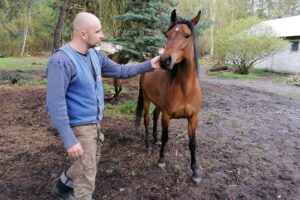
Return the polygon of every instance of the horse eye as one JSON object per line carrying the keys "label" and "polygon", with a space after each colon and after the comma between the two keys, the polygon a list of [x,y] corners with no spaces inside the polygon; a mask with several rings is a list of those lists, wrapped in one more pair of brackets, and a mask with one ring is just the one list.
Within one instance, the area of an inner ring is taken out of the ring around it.
{"label": "horse eye", "polygon": [[185,33],[184,37],[187,38],[191,37],[190,36],[190,34],[189,33]]}

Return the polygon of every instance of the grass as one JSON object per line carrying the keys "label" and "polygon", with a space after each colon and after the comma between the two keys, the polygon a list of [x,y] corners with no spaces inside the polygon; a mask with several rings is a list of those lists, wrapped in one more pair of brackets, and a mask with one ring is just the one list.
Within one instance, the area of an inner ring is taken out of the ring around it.
{"label": "grass", "polygon": [[[114,105],[107,103],[105,105],[104,114],[105,116],[109,116],[115,118],[126,118],[132,121],[134,120],[136,107],[136,101],[134,100],[129,100],[125,102],[120,104]],[[154,112],[154,106],[151,102],[150,106],[149,115],[153,116],[152,115],[153,110]]]}
{"label": "grass", "polygon": [[238,74],[230,72],[209,72],[208,75],[216,76],[224,79],[260,79],[260,77],[254,74],[248,74],[246,75]]}
{"label": "grass", "polygon": [[122,104],[116,106],[115,109],[117,112],[127,114],[133,114],[135,113],[136,103],[134,100],[130,100],[128,101],[127,101]]}
{"label": "grass", "polygon": [[296,86],[300,87],[300,81],[296,81],[298,82],[294,82],[293,85]]}
{"label": "grass", "polygon": [[291,74],[288,73],[278,72],[268,69],[250,68],[249,73],[250,74],[245,75],[234,73],[233,72],[235,68],[235,66],[234,65],[226,64],[227,68],[228,66],[229,71],[211,72],[206,73],[210,76],[214,76],[225,79],[267,79],[271,79],[273,83],[284,83],[288,80],[287,79]]}
{"label": "grass", "polygon": [[[10,87],[17,86],[34,87],[39,86],[37,87],[42,86],[42,87],[46,86],[46,82],[47,82],[46,78],[36,74],[33,74],[27,71],[20,71],[16,72],[13,72],[8,75],[9,76],[0,77],[0,82],[1,88],[6,85],[7,86],[12,86]],[[16,81],[14,83],[14,85],[12,85],[12,81]]]}
{"label": "grass", "polygon": [[267,77],[278,78],[282,78],[287,77],[292,74],[281,72],[277,72],[269,69],[265,69],[251,68],[250,73],[253,74],[260,76]]}
{"label": "grass", "polygon": [[105,93],[114,94],[115,93],[114,86],[109,84],[107,84],[103,82],[103,85]]}
{"label": "grass", "polygon": [[2,77],[0,82],[1,86],[1,87],[5,85],[11,85],[10,83],[10,79],[14,79],[18,81],[15,85],[28,87],[37,86],[45,86],[46,84],[46,79],[34,73],[33,74],[29,71],[34,70],[43,71],[46,67],[48,59],[48,57],[40,57],[28,56],[26,57],[10,57],[0,58],[0,71],[4,72],[5,73],[9,73],[8,77]]}
{"label": "grass", "polygon": [[[115,94],[115,89],[113,85],[105,83],[106,82],[103,82],[104,92],[108,94]],[[122,86],[122,91],[120,91],[124,94],[128,94],[129,92],[129,90],[127,88],[123,87]]]}
{"label": "grass", "polygon": [[48,57],[35,57],[30,56],[26,57],[12,57],[0,58],[0,71],[9,71],[20,70],[24,71],[29,70],[42,70],[46,68]]}
{"label": "grass", "polygon": [[105,116],[109,116],[113,118],[126,118],[132,121],[134,120],[135,105],[136,105],[132,99],[121,104],[115,105],[108,103],[105,104],[104,115]]}

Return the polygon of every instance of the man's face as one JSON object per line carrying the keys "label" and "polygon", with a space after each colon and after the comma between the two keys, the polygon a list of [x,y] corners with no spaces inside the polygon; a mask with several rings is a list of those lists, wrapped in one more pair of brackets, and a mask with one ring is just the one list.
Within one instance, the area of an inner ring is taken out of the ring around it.
{"label": "man's face", "polygon": [[95,24],[91,26],[89,30],[87,30],[86,35],[87,37],[86,42],[89,48],[96,47],[96,46],[100,46],[101,42],[101,38],[102,40],[104,37],[104,35],[102,31],[102,27],[100,21],[99,23],[95,23]]}

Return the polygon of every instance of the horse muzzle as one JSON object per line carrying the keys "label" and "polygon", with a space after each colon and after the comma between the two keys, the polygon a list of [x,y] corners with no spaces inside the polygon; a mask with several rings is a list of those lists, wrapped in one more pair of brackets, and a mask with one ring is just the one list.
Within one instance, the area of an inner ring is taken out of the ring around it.
{"label": "horse muzzle", "polygon": [[173,59],[171,55],[170,57],[170,55],[166,56],[161,55],[160,60],[160,65],[162,69],[167,70],[172,70],[172,69],[174,65],[174,60],[175,60],[177,59]]}

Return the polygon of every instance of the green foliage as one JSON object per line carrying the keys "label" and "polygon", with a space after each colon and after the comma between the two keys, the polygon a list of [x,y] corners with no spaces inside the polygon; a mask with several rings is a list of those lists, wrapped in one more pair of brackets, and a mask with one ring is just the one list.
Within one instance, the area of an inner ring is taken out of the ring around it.
{"label": "green foliage", "polygon": [[217,38],[215,42],[216,51],[219,56],[230,63],[234,65],[236,73],[244,74],[248,74],[250,69],[254,64],[263,59],[269,56],[273,53],[283,48],[287,44],[284,40],[277,38],[275,34],[271,28],[266,26],[260,25],[253,26],[261,21],[256,17],[249,17],[249,18],[237,20],[232,22],[226,27],[222,29],[217,32]]}
{"label": "green foliage", "polygon": [[72,24],[73,20],[78,13],[81,12],[89,12],[95,15],[100,18],[101,6],[102,1],[98,0],[72,0],[70,4],[69,8],[67,11],[67,13],[64,24],[64,30],[62,33],[62,39],[63,41],[67,41],[71,40],[72,34]]}
{"label": "green foliage", "polygon": [[25,48],[25,52],[29,53],[35,51],[48,50],[52,44],[52,39],[51,35],[53,32],[55,11],[51,7],[47,6],[54,0],[46,0],[14,1],[2,0],[0,7],[0,42],[1,40],[0,50],[1,54],[8,55],[20,55],[26,31],[28,29],[28,35],[26,44]]}
{"label": "green foliage", "polygon": [[108,4],[106,0],[99,0],[101,6],[100,7],[100,12],[99,14],[102,25],[103,31],[105,35],[105,38],[109,40],[112,37],[117,37],[123,32],[124,28],[125,28],[123,24],[118,22],[114,19],[114,17],[123,13],[125,8],[125,4],[124,0],[110,0]]}
{"label": "green foliage", "polygon": [[150,58],[158,54],[159,48],[163,47],[165,43],[165,38],[162,33],[166,30],[170,20],[170,14],[173,6],[175,6],[176,2],[172,0],[162,2],[158,0],[149,1],[145,0],[141,1],[135,0],[128,0],[124,2],[126,6],[125,13],[115,17],[115,19],[123,24],[125,28],[122,32],[120,37],[113,40],[114,44],[121,45],[126,52],[129,57],[139,61],[142,61]]}

